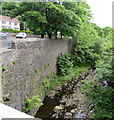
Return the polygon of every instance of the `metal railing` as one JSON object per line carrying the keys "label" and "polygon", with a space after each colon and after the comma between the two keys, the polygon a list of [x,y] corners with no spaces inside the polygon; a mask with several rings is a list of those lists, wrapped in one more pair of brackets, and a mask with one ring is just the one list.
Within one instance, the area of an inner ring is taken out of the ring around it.
{"label": "metal railing", "polygon": [[2,36],[4,37],[0,37],[0,50],[4,49],[8,49],[13,47],[12,46],[11,34],[8,34],[7,32],[7,37]]}
{"label": "metal railing", "polygon": [[12,41],[10,40],[0,40],[0,50],[5,49],[13,48],[12,47]]}

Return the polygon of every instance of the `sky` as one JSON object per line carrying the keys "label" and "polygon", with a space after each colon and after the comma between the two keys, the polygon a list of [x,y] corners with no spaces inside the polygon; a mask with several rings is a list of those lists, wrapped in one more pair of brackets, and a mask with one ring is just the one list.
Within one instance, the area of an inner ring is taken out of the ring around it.
{"label": "sky", "polygon": [[92,22],[96,23],[98,26],[102,28],[107,26],[112,27],[112,3],[114,0],[86,0],[86,1],[89,5],[91,9],[93,16]]}

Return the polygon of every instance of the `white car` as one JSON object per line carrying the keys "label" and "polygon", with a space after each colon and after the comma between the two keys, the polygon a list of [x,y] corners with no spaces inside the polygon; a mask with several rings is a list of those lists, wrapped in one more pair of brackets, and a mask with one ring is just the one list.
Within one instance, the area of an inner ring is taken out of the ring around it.
{"label": "white car", "polygon": [[22,32],[21,32],[17,34],[16,37],[17,38],[26,38],[27,37],[26,33]]}

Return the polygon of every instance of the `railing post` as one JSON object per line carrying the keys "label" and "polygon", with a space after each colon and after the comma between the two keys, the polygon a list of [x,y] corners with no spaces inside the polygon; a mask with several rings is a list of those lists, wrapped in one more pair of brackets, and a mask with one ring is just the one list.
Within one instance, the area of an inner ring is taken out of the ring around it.
{"label": "railing post", "polygon": [[0,57],[0,103],[2,103],[2,54]]}

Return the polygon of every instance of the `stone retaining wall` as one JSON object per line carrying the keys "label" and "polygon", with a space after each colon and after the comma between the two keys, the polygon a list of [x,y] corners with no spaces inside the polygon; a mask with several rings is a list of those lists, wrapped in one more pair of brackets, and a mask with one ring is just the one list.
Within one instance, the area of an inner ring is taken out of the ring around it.
{"label": "stone retaining wall", "polygon": [[[46,39],[40,39],[40,40],[36,38],[36,39],[32,41],[26,40],[18,40],[13,42],[13,48],[16,48],[14,49],[9,49],[2,52],[1,52],[0,56],[2,59],[0,60],[1,62],[2,68],[3,70],[2,75],[3,81],[2,79],[3,92],[3,96],[5,100],[6,98],[6,104],[21,111],[23,111],[23,109],[25,102],[26,98],[28,98],[30,97],[38,94],[38,89],[42,81],[43,77],[44,77],[54,72],[56,72],[56,66],[57,56],[62,52],[71,52],[72,50],[72,41],[70,40],[65,40]],[[34,116],[36,111],[29,113]]]}

